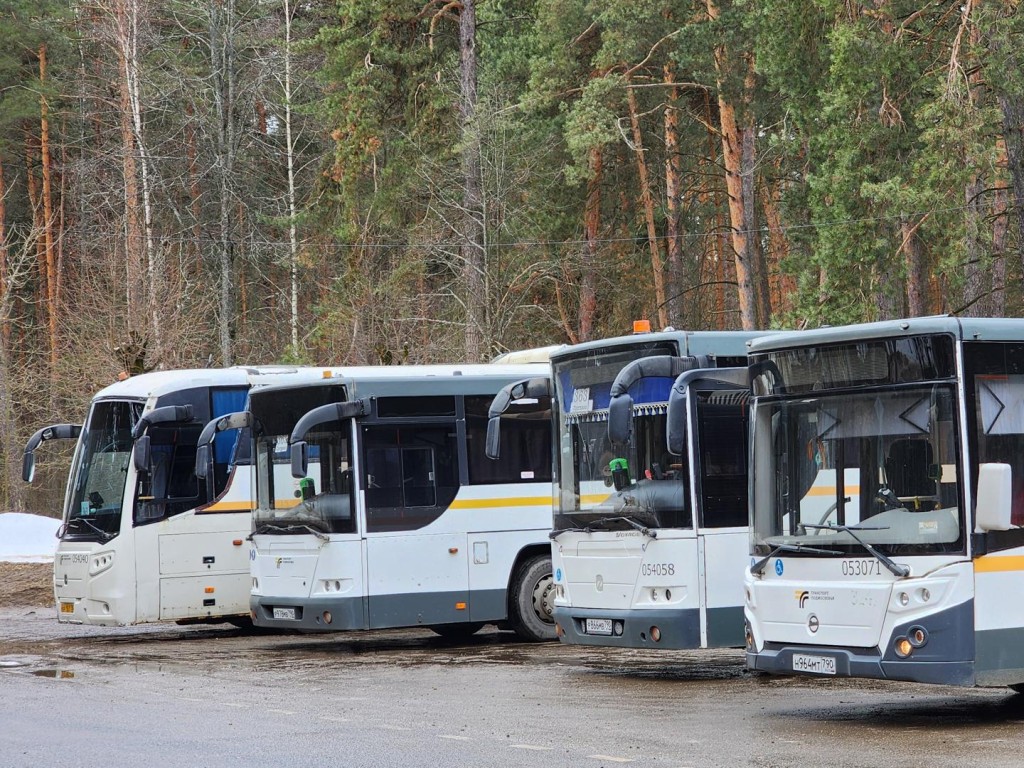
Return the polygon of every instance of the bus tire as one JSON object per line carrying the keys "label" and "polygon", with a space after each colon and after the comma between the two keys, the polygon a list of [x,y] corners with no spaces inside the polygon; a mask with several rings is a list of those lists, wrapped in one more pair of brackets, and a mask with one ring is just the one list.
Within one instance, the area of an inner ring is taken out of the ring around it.
{"label": "bus tire", "polygon": [[510,613],[512,629],[521,637],[529,641],[548,641],[556,639],[555,626],[553,617],[554,583],[550,556],[541,555],[528,559],[521,564],[512,583]]}
{"label": "bus tire", "polygon": [[441,637],[450,640],[464,640],[477,633],[485,624],[481,622],[468,622],[464,623],[459,623],[429,626],[430,630]]}

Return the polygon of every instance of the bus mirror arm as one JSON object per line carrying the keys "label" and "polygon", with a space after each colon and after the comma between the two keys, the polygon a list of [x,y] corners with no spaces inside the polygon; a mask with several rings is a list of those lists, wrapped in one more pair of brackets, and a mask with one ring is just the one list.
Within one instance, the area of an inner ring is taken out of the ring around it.
{"label": "bus mirror arm", "polygon": [[132,429],[132,440],[137,440],[146,430],[151,425],[160,423],[177,422],[187,422],[193,419],[193,408],[191,404],[184,405],[172,405],[159,407],[142,416]]}
{"label": "bus mirror arm", "polygon": [[252,414],[248,411],[241,411],[227,414],[213,419],[206,424],[197,441],[195,472],[198,479],[206,479],[210,474],[213,456],[211,446],[217,433],[231,429],[244,429],[252,426],[254,421]]}
{"label": "bus mirror arm", "polygon": [[313,409],[304,414],[297,422],[289,437],[289,443],[294,444],[304,440],[306,436],[312,428],[318,425],[335,421],[345,421],[368,414],[370,410],[369,400],[365,398],[337,403],[330,403]]}
{"label": "bus mirror arm", "polygon": [[77,439],[82,431],[82,425],[70,424],[56,424],[42,428],[32,435],[28,441],[24,450],[22,473],[23,482],[31,483],[34,477],[35,466],[34,451],[42,442],[54,439]]}
{"label": "bus mirror arm", "polygon": [[713,359],[707,356],[680,356],[660,355],[632,361],[619,371],[610,388],[608,435],[611,443],[622,444],[629,442],[632,423],[633,398],[627,393],[630,387],[645,378],[676,378],[688,371],[715,367]]}
{"label": "bus mirror arm", "polygon": [[539,400],[551,397],[551,380],[545,376],[513,382],[502,387],[494,397],[488,410],[488,422],[485,446],[485,455],[494,461],[500,457],[500,418],[515,401],[529,398]]}
{"label": "bus mirror arm", "polygon": [[687,426],[689,418],[689,403],[688,390],[697,383],[708,389],[719,389],[732,390],[738,387],[748,392],[750,379],[747,368],[722,368],[711,371],[700,369],[692,369],[684,372],[677,377],[670,390],[666,414],[666,448],[671,455],[682,456],[687,453]]}

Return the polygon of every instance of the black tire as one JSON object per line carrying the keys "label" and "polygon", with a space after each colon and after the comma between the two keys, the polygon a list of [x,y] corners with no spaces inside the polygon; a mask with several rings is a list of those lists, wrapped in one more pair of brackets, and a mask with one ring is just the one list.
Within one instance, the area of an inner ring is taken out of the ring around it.
{"label": "black tire", "polygon": [[484,625],[484,623],[461,623],[431,626],[430,630],[441,637],[450,640],[463,640],[469,638],[480,630]]}
{"label": "black tire", "polygon": [[555,625],[552,612],[555,587],[553,577],[550,556],[536,556],[523,562],[513,578],[510,598],[510,622],[513,630],[521,637],[529,641],[551,641],[556,639]]}
{"label": "black tire", "polygon": [[1024,694],[1024,683],[1018,683],[1007,686],[1017,694]]}

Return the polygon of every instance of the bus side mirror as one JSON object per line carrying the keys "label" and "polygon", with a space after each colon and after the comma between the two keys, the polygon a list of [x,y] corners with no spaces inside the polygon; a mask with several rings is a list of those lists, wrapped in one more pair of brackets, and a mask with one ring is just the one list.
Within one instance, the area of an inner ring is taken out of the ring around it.
{"label": "bus side mirror", "polygon": [[26,451],[23,456],[22,477],[24,482],[29,483],[33,482],[35,468],[34,451]]}
{"label": "bus side mirror", "polygon": [[624,444],[629,441],[631,425],[633,405],[632,397],[627,394],[622,394],[611,398],[609,402],[608,433],[610,441],[614,444]]}
{"label": "bus side mirror", "polygon": [[498,459],[500,455],[500,416],[492,416],[488,421],[485,446],[485,453],[488,458],[493,459]]}
{"label": "bus side mirror", "polygon": [[291,473],[294,478],[305,478],[308,467],[308,447],[306,441],[299,441],[292,444],[290,449]]}
{"label": "bus side mirror", "polygon": [[138,472],[148,472],[151,467],[151,444],[149,435],[144,435],[136,439],[133,450],[133,461],[135,468]]}
{"label": "bus side mirror", "polygon": [[202,479],[207,478],[211,464],[211,447],[209,443],[197,445],[196,453],[195,472],[197,478]]}
{"label": "bus side mirror", "polygon": [[1012,470],[1009,464],[1001,463],[986,463],[979,466],[976,512],[976,532],[997,531],[1004,531],[1011,529],[1012,495]]}

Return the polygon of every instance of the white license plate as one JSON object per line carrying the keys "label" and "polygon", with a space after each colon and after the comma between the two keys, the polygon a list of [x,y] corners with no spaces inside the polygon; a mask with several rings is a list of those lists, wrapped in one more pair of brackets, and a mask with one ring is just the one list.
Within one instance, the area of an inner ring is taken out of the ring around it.
{"label": "white license plate", "polygon": [[799,654],[794,654],[792,658],[792,670],[800,672],[827,675],[836,675],[836,660],[832,657],[815,655]]}
{"label": "white license plate", "polygon": [[296,607],[274,607],[273,612],[273,619],[296,620]]}
{"label": "white license plate", "polygon": [[612,635],[612,620],[608,619],[595,619],[589,618],[585,620],[585,629],[587,634],[602,635]]}

